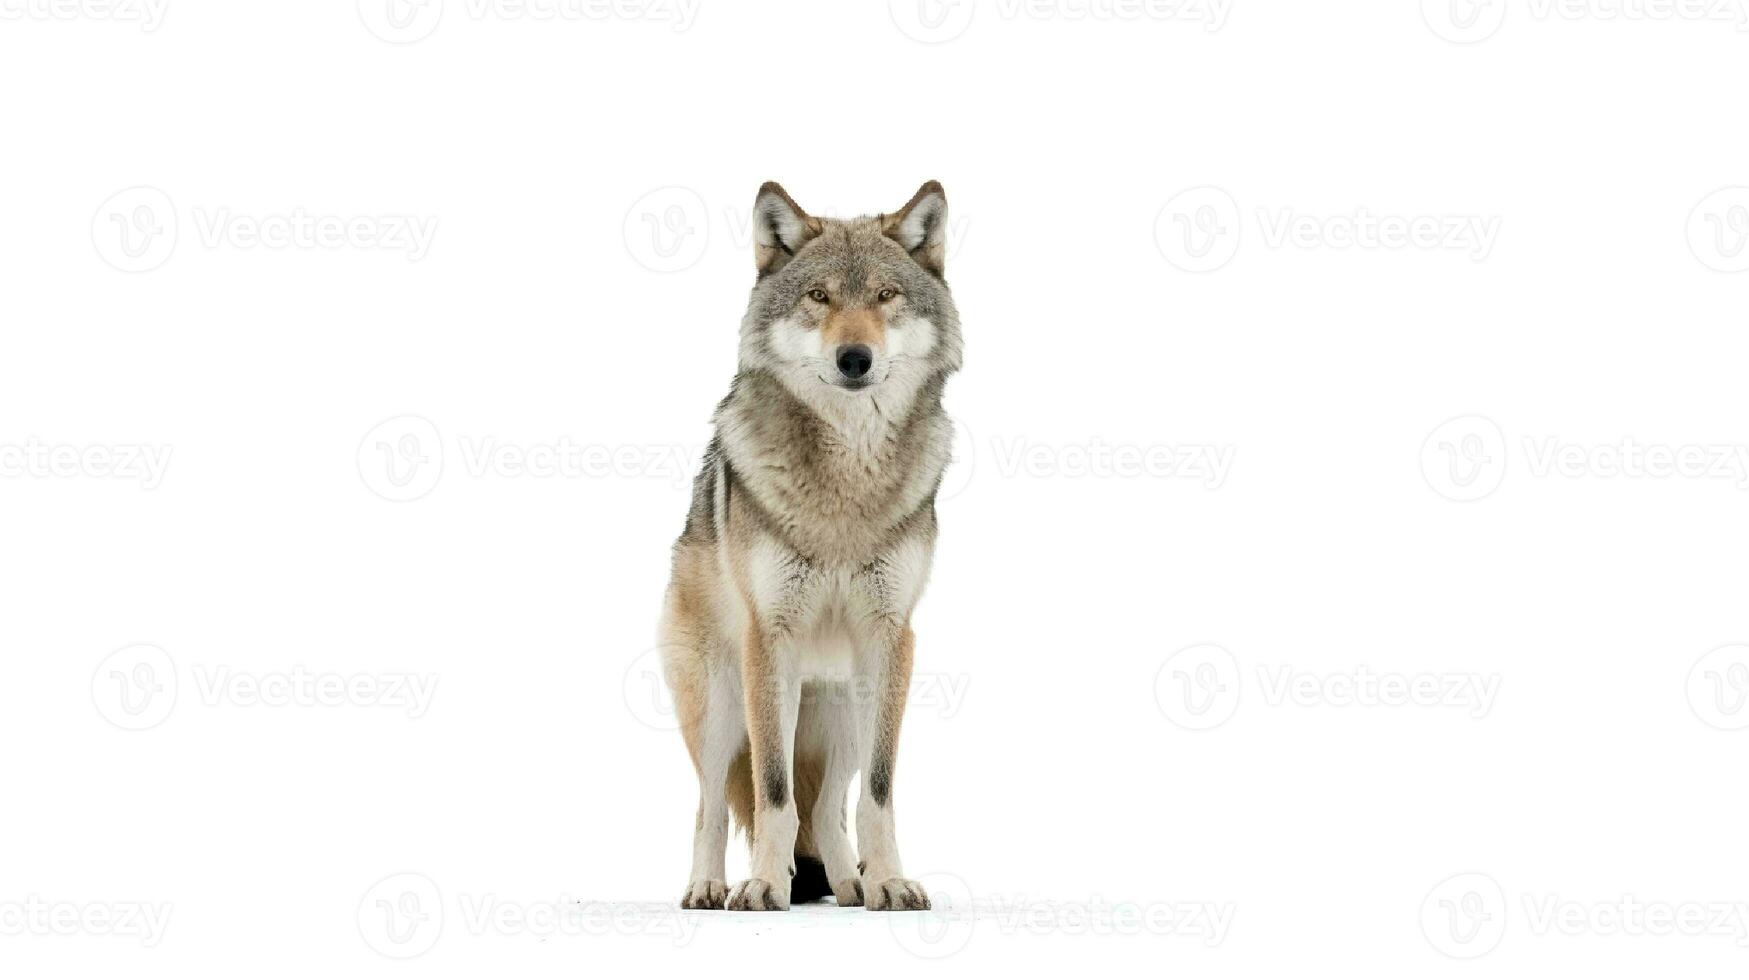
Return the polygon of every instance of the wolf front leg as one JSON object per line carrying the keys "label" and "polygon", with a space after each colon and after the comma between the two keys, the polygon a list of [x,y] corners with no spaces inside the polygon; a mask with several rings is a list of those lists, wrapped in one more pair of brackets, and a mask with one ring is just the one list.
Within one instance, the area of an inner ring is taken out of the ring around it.
{"label": "wolf front leg", "polygon": [[870,682],[862,688],[873,696],[857,698],[859,744],[867,753],[857,814],[857,837],[864,904],[869,911],[929,909],[931,904],[922,886],[904,876],[896,839],[893,798],[893,784],[898,738],[910,687],[914,646],[914,632],[906,624],[864,656],[864,673]]}
{"label": "wolf front leg", "polygon": [[755,803],[750,877],[736,886],[728,897],[727,909],[743,911],[779,911],[789,909],[796,839],[799,825],[794,788],[793,751],[801,691],[793,649],[781,632],[775,635],[755,625],[749,628],[743,655],[743,682]]}
{"label": "wolf front leg", "polygon": [[846,826],[846,798],[849,786],[863,764],[863,753],[858,750],[858,720],[852,700],[854,693],[847,688],[833,688],[829,695],[843,698],[839,704],[821,710],[817,716],[824,730],[825,760],[821,770],[821,790],[812,812],[805,818],[835,900],[840,908],[863,905],[862,885],[857,869],[857,856]]}

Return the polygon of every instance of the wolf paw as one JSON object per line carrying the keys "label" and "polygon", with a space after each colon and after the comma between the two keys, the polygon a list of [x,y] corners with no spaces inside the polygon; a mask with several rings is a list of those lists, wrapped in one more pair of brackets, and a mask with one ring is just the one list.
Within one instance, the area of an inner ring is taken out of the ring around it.
{"label": "wolf paw", "polygon": [[872,911],[928,910],[932,907],[924,888],[914,880],[896,877],[868,885],[864,888],[866,909]]}
{"label": "wolf paw", "polygon": [[727,894],[727,886],[723,881],[699,880],[690,883],[681,901],[681,908],[686,909],[723,909]]}
{"label": "wolf paw", "polygon": [[756,878],[750,878],[736,885],[727,900],[727,909],[737,911],[787,911],[789,907],[789,899],[787,893],[781,893],[769,882]]}
{"label": "wolf paw", "polygon": [[833,893],[838,907],[859,907],[864,905],[864,892],[861,880],[856,877],[849,877],[839,882],[833,886]]}

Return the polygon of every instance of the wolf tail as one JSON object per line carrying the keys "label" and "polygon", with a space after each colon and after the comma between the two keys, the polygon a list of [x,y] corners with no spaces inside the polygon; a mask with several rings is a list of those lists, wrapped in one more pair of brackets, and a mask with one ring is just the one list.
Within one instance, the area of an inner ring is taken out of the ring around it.
{"label": "wolf tail", "polygon": [[[795,800],[799,823],[794,859],[795,872],[791,884],[791,904],[817,901],[833,894],[824,866],[818,855],[812,827],[813,812],[820,795],[824,764],[824,759],[801,756],[795,760]],[[726,786],[729,809],[735,821],[751,839],[754,823],[754,788],[749,750],[744,746],[731,765]]]}

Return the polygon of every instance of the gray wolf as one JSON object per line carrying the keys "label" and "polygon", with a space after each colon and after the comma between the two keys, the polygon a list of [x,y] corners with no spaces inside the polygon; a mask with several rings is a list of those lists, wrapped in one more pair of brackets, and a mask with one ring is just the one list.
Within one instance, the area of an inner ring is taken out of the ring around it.
{"label": "gray wolf", "polygon": [[[896,839],[893,792],[898,738],[910,685],[915,639],[910,623],[930,568],[936,532],[935,496],[950,455],[952,424],[941,405],[944,382],[962,364],[959,319],[944,276],[947,212],[942,186],[931,180],[896,212],[842,220],[810,216],[776,183],[765,183],[754,201],[753,240],[758,275],[741,326],[737,374],[720,404],[683,533],[677,541],[659,630],[665,674],[700,788],[690,880],[681,904],[694,909],[781,910],[831,894],[839,904],[878,910],[929,908],[925,889],[904,874]],[[751,839],[750,877],[729,889],[724,876],[730,812]],[[858,772],[862,779],[854,849],[846,828],[846,791]]]}

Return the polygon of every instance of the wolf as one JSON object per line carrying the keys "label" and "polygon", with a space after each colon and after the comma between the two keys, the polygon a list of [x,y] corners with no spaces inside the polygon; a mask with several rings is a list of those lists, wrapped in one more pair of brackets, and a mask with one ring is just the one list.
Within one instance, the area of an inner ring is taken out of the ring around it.
{"label": "wolf", "polygon": [[[777,911],[832,895],[839,905],[879,910],[928,909],[925,888],[905,876],[896,840],[893,787],[898,739],[911,679],[915,642],[910,622],[930,569],[937,528],[935,497],[951,452],[953,424],[942,408],[943,384],[962,364],[960,321],[944,275],[948,210],[942,185],[930,180],[897,212],[842,220],[810,216],[776,182],[763,184],[754,201],[752,228],[757,276],[740,330],[737,374],[719,406],[683,532],[676,543],[659,631],[666,680],[699,786],[691,871],[682,908]],[[750,837],[750,877],[729,889],[724,878],[730,813]],[[854,849],[846,828],[847,788],[861,774]]]}

